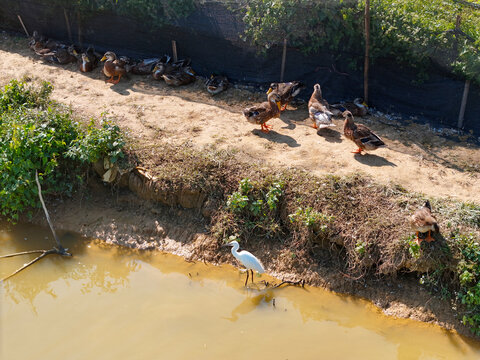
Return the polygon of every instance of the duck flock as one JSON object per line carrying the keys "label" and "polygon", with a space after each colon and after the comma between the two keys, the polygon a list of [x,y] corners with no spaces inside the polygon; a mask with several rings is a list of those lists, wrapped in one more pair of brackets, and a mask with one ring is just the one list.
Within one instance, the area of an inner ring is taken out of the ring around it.
{"label": "duck flock", "polygon": [[[77,62],[81,72],[90,72],[103,62],[103,72],[108,78],[105,82],[117,84],[124,75],[131,73],[141,75],[150,75],[157,80],[164,80],[167,85],[178,86],[189,84],[197,80],[189,59],[185,59],[174,61],[168,54],[160,58],[153,58],[136,61],[124,56],[118,58],[113,51],[108,51],[102,56],[91,46],[84,51],[73,45],[68,46],[40,35],[35,30],[29,46],[37,55],[46,61],[59,64],[66,64]],[[308,112],[313,128],[319,130],[334,126],[332,116],[340,116],[344,118],[343,130],[345,137],[354,142],[358,148],[353,153],[360,154],[364,151],[371,151],[386,146],[382,139],[370,129],[364,125],[354,123],[354,116],[365,116],[369,112],[366,105],[359,97],[352,102],[345,102],[331,105],[323,98],[320,84],[315,84],[308,105]],[[250,123],[260,125],[262,132],[268,133],[272,127],[266,123],[271,119],[279,117],[282,111],[286,110],[288,104],[305,88],[304,84],[298,81],[293,82],[271,83],[267,93],[267,101],[244,109],[243,114]],[[435,217],[431,213],[430,203],[427,201],[424,206],[415,212],[410,219],[411,226],[416,231],[418,244],[422,239],[417,235],[428,232],[427,241],[434,240],[430,235],[431,231],[439,232]],[[212,75],[205,83],[207,91],[212,95],[218,94],[230,87],[227,77],[219,75]]]}
{"label": "duck flock", "polygon": [[[140,75],[150,75],[157,80],[164,80],[167,85],[178,86],[189,84],[196,80],[196,76],[189,59],[173,60],[168,54],[160,58],[152,58],[135,61],[125,56],[117,57],[113,51],[108,51],[102,56],[91,46],[82,52],[76,45],[66,45],[40,35],[35,30],[30,43],[30,48],[40,57],[46,61],[59,64],[66,64],[77,62],[80,72],[90,72],[103,61],[103,72],[108,78],[106,82],[116,84],[128,73]],[[320,84],[315,84],[313,92],[308,103],[309,118],[313,121],[312,127],[319,129],[335,126],[332,121],[332,116],[344,116],[344,133],[346,137],[354,142],[359,148],[353,152],[360,154],[364,151],[370,151],[386,145],[381,138],[367,127],[361,124],[355,124],[353,116],[365,116],[369,110],[359,97],[352,102],[329,105],[322,95]],[[281,112],[285,110],[288,104],[306,86],[300,82],[295,81],[282,83],[272,83],[267,93],[267,101],[244,109],[243,114],[249,122],[260,125],[263,132],[268,133],[272,127],[266,121],[280,116]],[[206,82],[206,89],[210,94],[215,95],[227,89],[229,85],[227,77],[219,75],[212,75]]]}

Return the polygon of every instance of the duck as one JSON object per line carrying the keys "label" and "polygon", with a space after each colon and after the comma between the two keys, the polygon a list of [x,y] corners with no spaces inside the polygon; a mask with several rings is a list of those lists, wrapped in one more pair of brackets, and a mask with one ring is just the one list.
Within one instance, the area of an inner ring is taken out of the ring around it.
{"label": "duck", "polygon": [[[79,64],[79,68],[81,72],[89,72],[93,70],[98,64],[100,57],[95,51],[93,47],[89,46],[86,51],[80,54],[79,57],[80,62]],[[74,55],[78,54],[75,50]]]}
{"label": "duck", "polygon": [[318,83],[314,85],[314,90],[309,100],[308,105],[309,116],[313,123],[312,127],[316,129],[320,129],[335,126],[335,125],[332,121],[332,112],[329,111],[328,106],[328,102],[322,97],[322,93],[320,85]]}
{"label": "duck", "polygon": [[357,150],[351,152],[356,154],[360,154],[364,151],[371,151],[386,146],[382,139],[366,126],[362,124],[355,124],[353,116],[350,111],[344,111],[342,114],[345,119],[344,124],[344,135],[358,146]]}
{"label": "duck", "polygon": [[432,214],[431,206],[429,201],[427,200],[423,206],[416,210],[410,218],[410,224],[412,228],[416,233],[416,241],[418,245],[423,240],[419,238],[419,233],[427,233],[425,240],[428,242],[434,241],[434,239],[431,235],[431,231],[439,232],[439,227],[436,218]]}
{"label": "duck", "polygon": [[48,39],[44,36],[39,34],[37,30],[34,30],[32,37],[29,43],[29,47],[35,52],[39,55],[48,53],[53,51],[60,47],[67,47],[63,44],[59,43],[52,39]]}
{"label": "duck", "polygon": [[30,39],[29,45],[30,49],[36,52],[44,48],[45,48],[45,42],[46,42],[43,36],[40,36],[37,30],[34,30],[32,36],[31,41]]}
{"label": "duck", "polygon": [[171,72],[167,74],[163,74],[162,77],[167,85],[172,86],[179,86],[188,84],[194,82],[196,78],[195,73],[191,67],[187,66],[188,67],[183,67]]}
{"label": "duck", "polygon": [[293,100],[294,97],[298,95],[303,88],[305,88],[304,84],[298,81],[292,81],[294,82],[278,83],[271,83],[269,88],[267,92],[267,96],[271,91],[276,92],[280,96],[282,108],[281,111],[286,110],[288,103]]}
{"label": "duck", "polygon": [[36,51],[36,54],[46,61],[54,63],[62,64],[62,65],[78,61],[73,52],[76,50],[74,45],[67,47],[61,44],[56,47],[58,48],[53,50],[45,48],[44,51],[40,50],[41,51]]}
{"label": "duck", "polygon": [[131,72],[138,75],[147,75],[152,73],[156,65],[162,59],[158,58],[151,58],[147,59],[144,59],[141,61],[134,64],[132,68]]}
{"label": "duck", "polygon": [[247,119],[250,123],[257,124],[261,125],[261,132],[268,133],[272,127],[272,126],[266,124],[267,121],[273,118],[279,117],[281,112],[280,110],[281,104],[281,99],[279,95],[275,92],[270,92],[267,97],[268,101],[245,109],[243,110],[243,114]]}
{"label": "duck", "polygon": [[226,76],[214,75],[212,74],[206,83],[206,88],[208,92],[212,95],[214,95],[218,94],[223,91],[224,91],[228,88],[229,84],[228,78]]}
{"label": "duck", "polygon": [[191,59],[184,59],[173,62],[169,55],[165,55],[156,63],[152,73],[153,79],[159,80],[163,79],[163,75],[169,75],[175,72],[180,69],[189,67],[191,63]]}
{"label": "duck", "polygon": [[[111,77],[105,82],[116,84],[120,81],[121,77],[127,73],[126,68],[126,62],[122,60],[119,60],[114,52],[109,51],[104,54],[101,60],[105,62],[103,69],[104,74],[108,77]],[[118,76],[117,80],[113,80],[115,76]]]}
{"label": "duck", "polygon": [[334,112],[336,116],[341,115],[342,112],[347,111],[347,110],[351,112],[353,116],[358,116],[362,117],[367,115],[368,113],[368,108],[365,102],[364,102],[362,98],[356,98],[351,102],[343,102],[335,104],[330,105],[331,108],[337,110]]}
{"label": "duck", "polygon": [[81,55],[81,59],[79,64],[79,68],[81,72],[88,72],[92,71],[95,67],[95,64],[91,60],[86,53],[82,53]]}

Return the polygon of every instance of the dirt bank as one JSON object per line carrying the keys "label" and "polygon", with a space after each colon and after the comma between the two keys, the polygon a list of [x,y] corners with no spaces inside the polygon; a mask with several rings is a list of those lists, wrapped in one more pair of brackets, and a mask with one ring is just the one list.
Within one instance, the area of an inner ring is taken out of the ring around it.
{"label": "dirt bank", "polygon": [[[85,197],[79,195],[73,199],[64,199],[52,200],[48,205],[56,228],[67,232],[74,231],[88,237],[98,238],[110,243],[138,249],[164,251],[182,256],[188,261],[201,261],[213,264],[230,263],[238,266],[228,250],[219,248],[216,240],[209,235],[209,225],[197,209],[187,209],[162,205],[157,202],[143,201],[127,190],[114,190],[97,180],[90,180]],[[360,296],[370,300],[388,315],[437,324],[447,329],[455,330],[464,335],[471,336],[468,330],[457,318],[447,302],[431,295],[418,285],[418,278],[413,274],[404,274],[398,277],[368,277],[360,281],[355,281],[338,270],[338,266],[328,250],[322,250],[316,256],[324,261],[313,262],[295,261],[290,250],[267,243],[259,243],[252,251],[259,255],[266,267],[268,273],[281,279],[297,280],[305,279],[309,285],[320,286],[333,291]],[[47,226],[42,210],[38,210],[30,222]]]}

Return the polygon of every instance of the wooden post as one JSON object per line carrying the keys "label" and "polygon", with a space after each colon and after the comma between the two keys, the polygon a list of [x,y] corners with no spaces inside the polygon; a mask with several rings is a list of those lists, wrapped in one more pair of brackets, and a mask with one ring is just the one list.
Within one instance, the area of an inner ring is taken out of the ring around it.
{"label": "wooden post", "polygon": [[470,85],[470,81],[468,78],[465,82],[464,90],[460,109],[457,126],[460,130],[463,126],[464,118],[469,90]]}
{"label": "wooden post", "polygon": [[82,46],[82,30],[81,32],[82,26],[81,18],[80,16],[80,12],[77,13],[77,14],[78,38],[78,43],[81,48]]}
{"label": "wooden post", "polygon": [[369,86],[368,80],[369,70],[369,58],[370,36],[370,0],[366,0],[365,5],[365,50],[364,73],[364,102],[368,105],[369,97],[369,90],[368,86]]}
{"label": "wooden post", "polygon": [[287,40],[286,38],[285,38],[284,37],[283,48],[282,61],[281,66],[280,81],[283,82],[284,78],[285,65],[286,61]]}
{"label": "wooden post", "polygon": [[[464,89],[458,119],[457,126],[460,130],[463,126],[465,112],[467,103],[468,93],[469,93],[470,81],[468,78],[465,82]],[[455,30],[456,30],[455,34],[454,51],[457,55],[458,57],[458,34],[460,30],[461,19],[461,15],[457,15],[456,20]]]}
{"label": "wooden post", "polygon": [[27,36],[27,37],[31,37],[30,36],[23,22],[21,17],[19,16],[21,15],[17,15],[18,18]]}
{"label": "wooden post", "polygon": [[176,42],[175,40],[172,40],[172,50],[174,62],[178,61],[177,51]]}
{"label": "wooden post", "polygon": [[71,29],[67,13],[66,9],[64,7],[64,15],[67,27],[68,34],[70,42],[73,43],[72,35],[71,30]]}

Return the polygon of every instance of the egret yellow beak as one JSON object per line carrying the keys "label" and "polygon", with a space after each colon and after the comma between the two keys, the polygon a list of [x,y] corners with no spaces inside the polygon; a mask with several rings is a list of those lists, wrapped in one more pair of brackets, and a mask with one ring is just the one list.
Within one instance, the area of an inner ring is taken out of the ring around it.
{"label": "egret yellow beak", "polygon": [[269,88],[266,94],[268,95],[269,94],[274,90],[271,88]]}
{"label": "egret yellow beak", "polygon": [[74,49],[73,48],[73,53],[74,55],[78,55],[78,52]]}
{"label": "egret yellow beak", "polygon": [[106,56],[103,56],[101,60],[99,61],[105,61],[107,59]]}
{"label": "egret yellow beak", "polygon": [[277,103],[277,106],[280,111],[281,109],[281,102],[279,101],[275,102]]}
{"label": "egret yellow beak", "polygon": [[368,106],[365,101],[364,103],[363,101],[362,105],[365,105],[363,106],[368,107]]}

